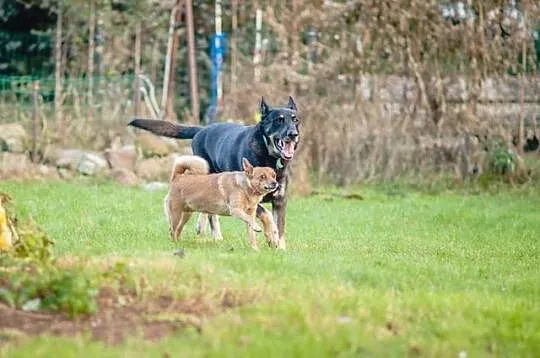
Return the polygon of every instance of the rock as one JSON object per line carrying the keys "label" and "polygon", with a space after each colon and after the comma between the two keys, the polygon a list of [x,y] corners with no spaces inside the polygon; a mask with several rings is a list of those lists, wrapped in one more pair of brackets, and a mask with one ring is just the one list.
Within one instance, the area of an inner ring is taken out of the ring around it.
{"label": "rock", "polygon": [[17,123],[11,123],[7,124],[0,125],[0,151],[7,151],[17,153],[25,153],[25,143],[28,137],[26,132],[23,126]]}
{"label": "rock", "polygon": [[353,323],[353,318],[349,316],[339,316],[337,319],[337,323],[342,324],[342,325],[349,324]]}
{"label": "rock", "polygon": [[109,149],[105,151],[104,156],[107,161],[110,168],[113,169],[125,169],[130,171],[134,171],[135,169],[137,158],[137,151],[135,145],[130,145],[115,149]]}
{"label": "rock", "polygon": [[37,166],[37,168],[38,172],[45,177],[48,177],[52,175],[55,175],[55,171],[54,168],[46,165],[41,164]]}
{"label": "rock", "polygon": [[58,174],[54,168],[49,166],[34,164],[29,158],[23,154],[5,152],[7,153],[0,153],[0,178],[5,179],[25,180],[28,179],[43,179],[56,180],[59,178]]}
{"label": "rock", "polygon": [[32,164],[30,160],[23,154],[12,153],[6,152],[8,153],[0,153],[0,177],[5,178],[14,178],[25,177],[29,174],[32,169]]}
{"label": "rock", "polygon": [[111,140],[110,149],[114,150],[118,150],[122,148],[122,140],[121,136],[117,135]]}
{"label": "rock", "polygon": [[173,253],[173,255],[178,256],[181,258],[184,258],[185,256],[185,252],[184,248],[181,248],[177,250]]}
{"label": "rock", "polygon": [[139,182],[139,179],[134,172],[124,168],[115,168],[117,169],[112,169],[111,173],[111,177],[118,183],[121,185],[126,186],[137,186]]}
{"label": "rock", "polygon": [[76,149],[61,149],[53,152],[50,156],[52,161],[56,166],[58,168],[76,169],[83,156],[85,153],[84,151]]}
{"label": "rock", "polygon": [[57,172],[60,178],[67,180],[73,179],[73,172],[65,168],[57,168]]}
{"label": "rock", "polygon": [[172,162],[167,156],[163,158],[150,158],[141,160],[137,162],[136,168],[136,172],[139,177],[144,180],[150,181],[163,180],[168,180],[170,173]]}
{"label": "rock", "polygon": [[162,157],[170,154],[178,149],[178,147],[175,142],[177,140],[166,138],[160,137],[156,135],[149,133],[145,132],[139,134],[136,140],[137,146],[142,153],[143,156],[147,158],[154,157]]}
{"label": "rock", "polygon": [[54,162],[57,168],[76,170],[85,175],[94,175],[104,170],[108,166],[107,162],[99,153],[89,152],[77,149],[65,149],[63,150],[58,150],[51,154],[52,162]]}
{"label": "rock", "polygon": [[82,174],[87,175],[96,175],[107,167],[107,162],[102,156],[92,153],[84,153],[79,162],[77,166],[77,170]]}
{"label": "rock", "polygon": [[144,184],[141,188],[147,191],[163,191],[167,190],[169,186],[168,185],[166,182],[149,182],[151,183]]}

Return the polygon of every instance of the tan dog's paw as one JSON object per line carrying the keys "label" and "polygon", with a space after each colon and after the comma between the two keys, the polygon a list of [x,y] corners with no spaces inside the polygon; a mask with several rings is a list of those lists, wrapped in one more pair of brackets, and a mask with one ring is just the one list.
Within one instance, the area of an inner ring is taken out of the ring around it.
{"label": "tan dog's paw", "polygon": [[281,237],[278,244],[277,248],[281,250],[286,250],[286,246],[285,237]]}
{"label": "tan dog's paw", "polygon": [[279,248],[280,241],[277,233],[276,233],[272,235],[270,240],[267,240],[269,247],[274,248],[274,249]]}
{"label": "tan dog's paw", "polygon": [[267,242],[269,247],[275,249],[277,249],[279,246],[279,242],[276,240],[272,240]]}
{"label": "tan dog's paw", "polygon": [[262,228],[256,223],[252,223],[254,224],[250,224],[250,228],[256,232],[262,232]]}
{"label": "tan dog's paw", "polygon": [[259,252],[260,252],[260,250],[257,244],[251,244],[250,246],[254,251]]}

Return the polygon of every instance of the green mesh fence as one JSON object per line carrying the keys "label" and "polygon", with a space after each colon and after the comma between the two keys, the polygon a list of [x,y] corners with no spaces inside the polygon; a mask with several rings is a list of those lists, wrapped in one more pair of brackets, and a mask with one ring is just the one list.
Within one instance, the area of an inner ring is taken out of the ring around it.
{"label": "green mesh fence", "polygon": [[[134,107],[134,83],[135,77],[131,75],[121,75],[117,76],[95,77],[91,81],[87,78],[63,78],[61,98],[62,106],[65,117],[71,120],[87,119],[90,112],[94,118],[105,121],[124,120],[126,116],[133,113]],[[34,81],[39,81],[39,112],[42,117],[54,120],[55,86],[55,78],[51,76],[42,77],[36,76],[0,76],[0,123],[19,121],[24,122],[30,120],[32,111],[32,85]]]}

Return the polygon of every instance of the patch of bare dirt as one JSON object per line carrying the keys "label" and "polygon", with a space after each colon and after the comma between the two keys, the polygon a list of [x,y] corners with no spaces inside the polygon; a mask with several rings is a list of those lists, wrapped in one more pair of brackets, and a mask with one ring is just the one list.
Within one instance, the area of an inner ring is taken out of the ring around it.
{"label": "patch of bare dirt", "polygon": [[123,342],[129,335],[139,335],[150,341],[156,341],[165,336],[190,326],[202,331],[202,324],[203,320],[225,310],[244,304],[249,300],[242,299],[232,292],[224,292],[217,302],[210,302],[202,298],[184,299],[180,300],[168,295],[164,295],[139,301],[132,292],[119,293],[109,288],[101,289],[98,299],[98,313],[91,315],[72,319],[61,313],[28,312],[12,309],[0,303],[0,345],[13,338],[24,336],[35,336],[44,334],[68,336],[73,336],[81,333],[90,332],[93,338],[107,344],[114,345]]}

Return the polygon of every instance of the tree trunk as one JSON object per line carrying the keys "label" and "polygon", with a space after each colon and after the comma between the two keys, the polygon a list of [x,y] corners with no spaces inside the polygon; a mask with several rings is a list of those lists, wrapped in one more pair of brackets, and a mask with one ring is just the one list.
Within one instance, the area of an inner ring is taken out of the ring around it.
{"label": "tree trunk", "polygon": [[158,41],[154,40],[152,45],[151,64],[150,75],[151,81],[152,83],[156,83],[157,77],[157,69],[160,55],[159,50],[159,45]]}
{"label": "tree trunk", "polygon": [[39,81],[34,81],[33,85],[32,106],[32,145],[31,160],[35,163],[37,163],[39,159],[38,156],[38,137],[39,115]]}
{"label": "tree trunk", "polygon": [[55,37],[55,99],[54,104],[56,120],[61,134],[63,131],[63,124],[62,101],[63,68],[62,63],[62,30],[63,24],[62,5],[60,4],[57,10],[56,32]]}
{"label": "tree trunk", "polygon": [[253,60],[254,70],[254,79],[255,83],[259,83],[261,76],[261,72],[260,65],[261,61],[262,43],[262,37],[261,33],[262,27],[262,10],[258,8],[256,10],[256,30],[255,47]]}
{"label": "tree trunk", "polygon": [[103,20],[98,11],[96,17],[97,18],[96,23],[96,38],[95,43],[96,41],[95,58],[95,66],[97,70],[97,76],[103,76],[104,72],[103,60],[104,48]]}
{"label": "tree trunk", "polygon": [[190,92],[192,112],[192,121],[198,122],[200,110],[198,90],[196,57],[195,48],[194,28],[194,24],[192,4],[192,0],[185,0],[186,10],[187,31],[188,39],[188,56],[189,66],[190,88]]}
{"label": "tree trunk", "polygon": [[174,30],[176,14],[180,11],[176,5],[171,11],[169,25],[168,35],[167,48],[163,80],[163,84],[162,97],[160,105],[160,118],[163,118],[165,114],[164,111],[165,111],[167,102],[169,85],[168,85],[170,77],[171,57],[174,39],[175,30]]}
{"label": "tree trunk", "polygon": [[[291,12],[292,30],[290,36],[290,42],[289,65],[292,71],[297,68],[298,62],[299,46],[298,37],[299,32],[298,29],[298,23],[296,15],[299,0],[291,0]],[[288,85],[289,95],[296,96],[296,85],[289,80]]]}
{"label": "tree trunk", "polygon": [[231,57],[231,82],[230,89],[232,93],[236,89],[236,85],[237,77],[236,79],[237,69],[237,57],[236,40],[238,24],[238,0],[232,0],[232,31],[230,39]]}
{"label": "tree trunk", "polygon": [[89,111],[88,116],[89,118],[93,117],[92,113],[93,111],[93,93],[94,71],[95,40],[95,32],[96,28],[95,23],[95,0],[90,0],[89,19],[89,29],[88,52],[88,68],[87,72],[88,80],[88,91],[87,95],[88,107]]}
{"label": "tree trunk", "polygon": [[175,85],[176,65],[176,59],[178,50],[179,42],[179,37],[178,32],[176,29],[181,20],[182,0],[177,0],[177,9],[174,18],[174,27],[172,43],[172,47],[170,55],[170,68],[168,82],[168,86],[166,102],[165,109],[165,118],[172,121],[177,121],[177,116],[174,110],[174,100],[175,94],[174,89]]}
{"label": "tree trunk", "polygon": [[137,19],[135,27],[136,27],[135,32],[135,44],[134,57],[135,65],[134,63],[135,71],[135,118],[139,115],[141,95],[140,88],[140,80],[139,76],[141,72],[141,36],[142,28],[140,19]]}

